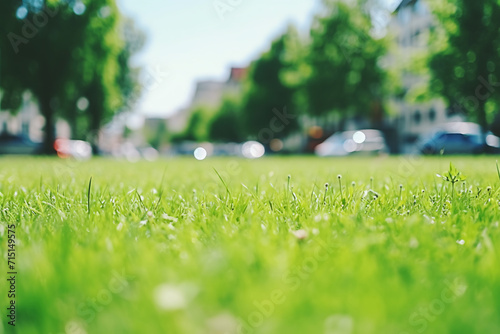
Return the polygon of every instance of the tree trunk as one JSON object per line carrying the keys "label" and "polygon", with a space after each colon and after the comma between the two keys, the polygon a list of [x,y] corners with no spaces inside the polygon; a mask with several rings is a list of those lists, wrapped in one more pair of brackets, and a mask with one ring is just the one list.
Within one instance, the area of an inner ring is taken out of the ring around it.
{"label": "tree trunk", "polygon": [[77,112],[75,109],[75,111],[69,114],[67,118],[70,127],[71,133],[71,139],[80,139],[79,136],[77,126]]}
{"label": "tree trunk", "polygon": [[40,99],[40,106],[41,112],[45,119],[44,136],[42,154],[48,155],[52,155],[57,154],[54,147],[55,135],[55,123],[54,114],[50,102],[50,97],[45,96]]}
{"label": "tree trunk", "polygon": [[486,106],[486,101],[482,100],[479,101],[478,110],[478,120],[479,124],[481,127],[481,140],[483,145],[485,146],[486,144],[486,133],[488,130],[488,124],[486,116],[486,111],[485,104]]}
{"label": "tree trunk", "polygon": [[101,121],[101,113],[99,107],[99,106],[94,105],[91,107],[96,109],[91,110],[90,117],[91,117],[90,122],[90,134],[88,140],[91,144],[92,148],[92,153],[95,155],[99,155],[100,153],[98,145],[99,137],[99,133]]}

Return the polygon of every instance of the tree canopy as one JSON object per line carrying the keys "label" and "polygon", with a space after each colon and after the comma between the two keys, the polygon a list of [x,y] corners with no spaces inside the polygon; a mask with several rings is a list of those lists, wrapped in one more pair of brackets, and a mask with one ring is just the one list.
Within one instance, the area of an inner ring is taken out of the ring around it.
{"label": "tree canopy", "polygon": [[241,131],[242,125],[240,114],[240,104],[237,98],[226,96],[219,109],[210,122],[208,136],[212,141],[229,142],[238,142],[244,139]]}
{"label": "tree canopy", "polygon": [[[288,46],[292,41],[298,38],[297,33],[293,27],[289,27],[288,31],[271,43],[270,50],[261,55],[262,56],[251,64],[243,96],[242,109],[243,128],[247,136],[256,138],[262,135],[261,131],[264,129],[269,129],[273,132],[272,136],[279,138],[285,136],[293,131],[298,129],[298,119],[297,114],[299,110],[296,107],[294,97],[296,90],[293,86],[286,83],[285,78],[287,71],[292,69],[293,63],[287,58]],[[287,113],[293,115],[285,124],[276,125],[274,131],[271,127],[277,118],[276,114],[283,111],[287,109]]]}
{"label": "tree canopy", "polygon": [[385,72],[379,65],[379,61],[386,51],[384,40],[374,38],[371,33],[373,25],[372,18],[368,9],[364,7],[365,1],[338,1],[324,0],[323,5],[323,13],[315,18],[311,31],[311,43],[306,58],[306,62],[310,67],[310,75],[306,78],[304,86],[308,103],[308,111],[313,115],[322,115],[333,112],[337,112],[343,115],[363,114],[368,115],[373,109],[374,103],[379,101],[384,97]]}
{"label": "tree canopy", "polygon": [[2,60],[0,70],[0,88],[4,93],[2,100],[3,109],[17,110],[20,105],[21,94],[28,89],[36,98],[46,122],[44,144],[46,153],[52,152],[52,144],[55,138],[54,125],[57,117],[67,119],[75,128],[77,111],[76,104],[83,97],[89,102],[85,112],[86,130],[95,133],[103,122],[119,109],[126,101],[125,97],[130,91],[128,59],[132,55],[126,49],[125,38],[120,28],[121,16],[114,0],[58,1],[51,0],[32,1],[4,0],[0,6],[0,20],[2,28],[8,32],[0,37],[0,47]]}

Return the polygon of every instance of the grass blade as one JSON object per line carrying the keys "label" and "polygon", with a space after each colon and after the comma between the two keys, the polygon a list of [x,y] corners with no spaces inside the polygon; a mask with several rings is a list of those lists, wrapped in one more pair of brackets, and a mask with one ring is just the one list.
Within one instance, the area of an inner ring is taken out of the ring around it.
{"label": "grass blade", "polygon": [[230,197],[231,195],[231,193],[226,183],[222,177],[215,168],[213,168],[215,172],[221,181],[224,186],[226,190],[229,195]]}
{"label": "grass blade", "polygon": [[496,161],[497,174],[500,181],[500,171],[498,163],[498,161]]}
{"label": "grass blade", "polygon": [[88,188],[88,214],[90,214],[91,202],[91,191],[92,181],[92,177],[90,177]]}

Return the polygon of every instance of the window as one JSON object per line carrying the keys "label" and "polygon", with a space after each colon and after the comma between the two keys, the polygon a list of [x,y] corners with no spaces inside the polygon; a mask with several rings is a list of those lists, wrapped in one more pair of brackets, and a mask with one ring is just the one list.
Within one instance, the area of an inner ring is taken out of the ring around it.
{"label": "window", "polygon": [[410,18],[410,13],[408,9],[407,8],[403,8],[399,11],[398,16],[398,18],[401,24],[406,24],[409,22]]}
{"label": "window", "polygon": [[435,121],[436,117],[436,111],[433,109],[432,108],[429,112],[429,119],[431,122]]}
{"label": "window", "polygon": [[419,124],[421,120],[421,113],[420,111],[416,111],[413,116],[413,117],[415,124]]}
{"label": "window", "polygon": [[460,133],[445,133],[447,134],[443,134],[440,138],[441,141],[444,142],[452,144],[453,143],[457,144],[466,143],[470,141],[468,137]]}
{"label": "window", "polygon": [[416,13],[424,15],[427,14],[427,10],[426,6],[422,1],[418,0],[417,0],[414,5],[414,10]]}

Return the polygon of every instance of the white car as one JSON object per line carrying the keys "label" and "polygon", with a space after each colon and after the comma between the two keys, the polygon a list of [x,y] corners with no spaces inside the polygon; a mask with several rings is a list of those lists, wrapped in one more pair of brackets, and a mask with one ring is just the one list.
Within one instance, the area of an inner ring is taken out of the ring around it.
{"label": "white car", "polygon": [[78,160],[84,160],[88,159],[92,157],[92,148],[89,142],[78,140],[60,139],[56,139],[55,144],[54,142],[54,147],[59,157],[64,158],[74,158]]}
{"label": "white car", "polygon": [[364,130],[337,132],[315,148],[315,153],[319,156],[345,156],[353,154],[387,154],[389,150],[384,137],[381,131],[372,129],[362,129]]}

